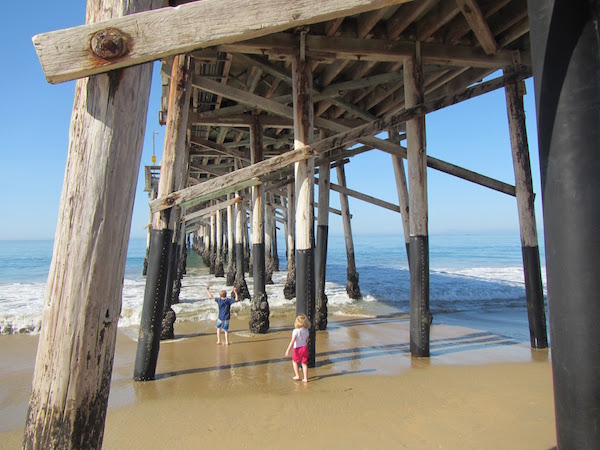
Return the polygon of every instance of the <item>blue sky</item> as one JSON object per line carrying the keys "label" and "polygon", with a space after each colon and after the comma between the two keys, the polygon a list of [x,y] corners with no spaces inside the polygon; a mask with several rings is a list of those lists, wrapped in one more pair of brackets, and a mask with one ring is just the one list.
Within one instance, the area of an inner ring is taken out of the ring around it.
{"label": "blue sky", "polygon": [[[0,113],[3,126],[0,155],[4,170],[0,182],[0,196],[4,209],[0,223],[0,239],[49,239],[54,238],[68,146],[68,133],[73,100],[74,82],[52,85],[46,82],[31,40],[35,34],[83,24],[85,20],[85,2],[72,0],[57,3],[34,0],[28,2],[11,2],[5,5],[0,21],[4,35],[0,42],[4,63],[0,75],[4,89],[5,106]],[[511,184],[514,180],[504,90],[502,89],[427,116],[427,150],[429,155]],[[493,232],[518,232],[518,218],[515,198],[430,169],[428,173],[429,234]],[[348,188],[394,203],[398,203],[390,156],[380,151],[372,151],[354,158],[345,168]],[[155,64],[144,147],[132,222],[131,237],[144,237],[149,216],[147,193],[143,192],[143,166],[151,164],[152,134],[156,130],[156,153],[159,161],[163,145],[164,127],[158,124],[160,88],[159,66]],[[353,232],[357,234],[380,233],[403,233],[399,214],[350,198]],[[526,81],[528,93],[525,99],[534,188],[537,195],[535,204],[539,235],[543,232],[533,84],[531,79]],[[331,215],[330,232],[342,233],[342,222],[339,216]],[[338,193],[331,192],[331,206],[339,207]],[[332,182],[336,181],[332,170]]]}

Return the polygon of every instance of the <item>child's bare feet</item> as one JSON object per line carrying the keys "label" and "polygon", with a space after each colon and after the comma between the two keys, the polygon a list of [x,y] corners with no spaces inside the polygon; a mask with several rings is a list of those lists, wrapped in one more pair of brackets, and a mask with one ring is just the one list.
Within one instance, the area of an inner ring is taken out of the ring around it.
{"label": "child's bare feet", "polygon": [[216,344],[219,345],[221,344],[221,341],[217,341]]}
{"label": "child's bare feet", "polygon": [[300,380],[300,377],[299,376],[295,376],[294,375],[293,380],[298,381]]}
{"label": "child's bare feet", "polygon": [[302,380],[305,384],[306,383],[308,382],[308,378],[307,380],[306,378]]}

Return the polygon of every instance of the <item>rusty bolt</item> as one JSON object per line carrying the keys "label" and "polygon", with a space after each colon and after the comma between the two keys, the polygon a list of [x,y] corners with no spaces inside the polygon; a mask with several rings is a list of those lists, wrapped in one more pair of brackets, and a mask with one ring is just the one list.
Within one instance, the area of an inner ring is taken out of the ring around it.
{"label": "rusty bolt", "polygon": [[122,31],[112,28],[99,31],[92,36],[90,46],[93,53],[104,59],[114,59],[122,56],[128,52],[126,37]]}

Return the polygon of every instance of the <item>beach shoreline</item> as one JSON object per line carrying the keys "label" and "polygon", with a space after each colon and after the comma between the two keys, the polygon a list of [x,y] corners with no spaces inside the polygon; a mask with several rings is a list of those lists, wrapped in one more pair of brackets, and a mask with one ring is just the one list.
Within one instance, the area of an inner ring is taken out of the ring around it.
{"label": "beach shoreline", "polygon": [[[454,325],[433,324],[431,332],[431,358],[411,358],[409,350],[409,321],[405,315],[330,320],[328,330],[317,333],[317,367],[309,370],[309,383],[294,382],[290,358],[283,356],[291,335],[291,317],[273,317],[269,334],[257,335],[249,333],[246,320],[231,319],[231,346],[217,345],[213,324],[206,322],[175,323],[176,340],[161,343],[156,381],[134,383],[132,377],[137,343],[131,337],[135,329],[119,330],[103,448],[192,448],[227,445],[233,448],[304,448],[308,445],[323,448],[473,448],[550,449],[556,444],[550,354],[549,350],[532,350],[527,343],[480,329]],[[30,387],[37,337],[30,335],[0,336],[0,347],[5,358],[0,368],[2,388],[0,419],[0,448],[20,449]]]}

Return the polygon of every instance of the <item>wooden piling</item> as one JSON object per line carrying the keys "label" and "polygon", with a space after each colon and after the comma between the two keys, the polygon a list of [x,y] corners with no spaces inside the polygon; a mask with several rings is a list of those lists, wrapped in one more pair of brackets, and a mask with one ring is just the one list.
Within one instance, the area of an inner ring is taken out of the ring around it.
{"label": "wooden piling", "polygon": [[[421,357],[428,357],[430,353],[430,328],[432,317],[429,308],[429,255],[428,232],[427,180],[426,173],[427,164],[425,126],[425,116],[406,121],[407,137],[407,155],[410,196],[409,200],[410,230],[410,348],[412,356]],[[423,74],[419,43],[417,41],[415,53],[404,61],[404,83],[406,108],[408,109],[423,102]]]}
{"label": "wooden piling", "polygon": [[[407,257],[410,265],[409,256],[410,258],[410,238],[409,215],[409,198],[407,181],[403,158],[393,155],[392,156],[392,161],[394,172],[401,217]],[[389,137],[392,142],[397,145],[400,145],[399,130],[397,128],[389,130]]]}
{"label": "wooden piling", "polygon": [[515,177],[515,186],[521,239],[527,308],[530,333],[531,348],[548,348],[545,308],[541,274],[539,250],[534,205],[534,196],[525,121],[525,114],[523,101],[524,89],[524,82],[510,81],[505,85],[508,118],[513,162]]}
{"label": "wooden piling", "polygon": [[[252,187],[253,212],[252,217],[252,254],[253,270],[254,292],[251,304],[251,315],[249,324],[250,330],[254,333],[266,333],[269,328],[269,321],[270,311],[266,292],[265,266],[264,195],[264,188],[262,184]],[[251,163],[253,164],[263,159],[263,148],[262,135],[263,131],[257,117],[250,128],[251,148]]]}
{"label": "wooden piling", "polygon": [[[241,192],[238,190],[235,194],[236,198],[241,200],[235,205],[235,252],[235,275],[234,286],[237,290],[240,299],[249,299],[251,298],[245,278],[244,271],[245,258],[244,237],[245,235],[243,214],[245,214],[243,205]],[[240,160],[236,160],[235,163],[236,171],[241,165]]]}
{"label": "wooden piling", "polygon": [[[134,372],[134,380],[139,381],[154,380],[160,342],[160,330],[164,309],[164,300],[166,291],[169,257],[172,245],[173,229],[169,228],[171,212],[163,211],[153,215],[152,230],[155,234],[151,239],[149,266],[146,282]],[[186,163],[187,159],[185,143],[191,91],[191,80],[193,72],[193,59],[180,54],[174,59],[169,97],[167,123],[158,192],[158,196],[167,195],[176,190],[177,179]],[[150,269],[150,263],[155,266]]]}
{"label": "wooden piling", "polygon": [[[100,448],[102,444],[121,302],[125,264],[137,177],[141,158],[151,80],[152,66],[145,64],[118,71],[118,77],[111,74],[95,76],[77,81],[70,130],[70,142],[52,257],[44,303],[44,309],[23,443],[24,449],[75,448]],[[124,5],[111,0],[88,2],[87,22],[92,23],[112,17],[157,7],[157,2],[146,0]]]}
{"label": "wooden piling", "polygon": [[327,305],[328,299],[325,290],[328,235],[330,187],[330,164],[328,158],[323,158],[322,162],[319,168],[318,201],[317,236],[316,261],[316,297],[315,326],[316,330],[325,330],[327,326]]}
{"label": "wooden piling", "polygon": [[215,277],[223,277],[225,276],[223,260],[223,228],[222,213],[220,209],[215,213],[216,231],[216,236],[215,259]]}
{"label": "wooden piling", "polygon": [[295,258],[295,189],[294,182],[290,182],[287,187],[287,217],[285,222],[286,244],[287,272],[286,280],[283,291],[285,299],[290,300],[296,296],[296,281]]}
{"label": "wooden piling", "polygon": [[[273,240],[274,213],[271,201],[267,201],[265,207],[265,240],[264,244],[265,248],[265,284],[274,284],[272,279],[273,271],[273,260],[272,256]],[[271,194],[267,192],[266,196],[271,199]]]}
{"label": "wooden piling", "polygon": [[[359,276],[356,267],[352,232],[348,198],[347,194],[340,192],[340,202],[345,240],[347,261],[347,276],[346,291],[349,297],[353,299],[358,299],[362,297],[359,285]],[[344,165],[339,163],[336,168],[338,183],[342,188],[346,189],[346,181]]]}
{"label": "wooden piling", "polygon": [[[235,276],[235,251],[236,247],[235,242],[235,237],[234,210],[234,205],[230,204],[227,208],[227,237],[228,247],[227,245],[228,253],[227,261],[226,280],[226,286],[234,286]],[[228,197],[229,200],[233,199],[233,194],[229,194]]]}
{"label": "wooden piling", "polygon": [[[315,367],[316,334],[314,325],[315,299],[314,256],[314,203],[314,157],[295,163],[296,222],[296,314],[305,314],[311,323],[309,345],[309,354],[308,367]],[[292,58],[293,96],[294,126],[295,148],[310,144],[313,140],[313,130],[314,114],[312,96],[312,79],[311,64],[301,55]],[[300,36],[302,50],[303,32]]]}

